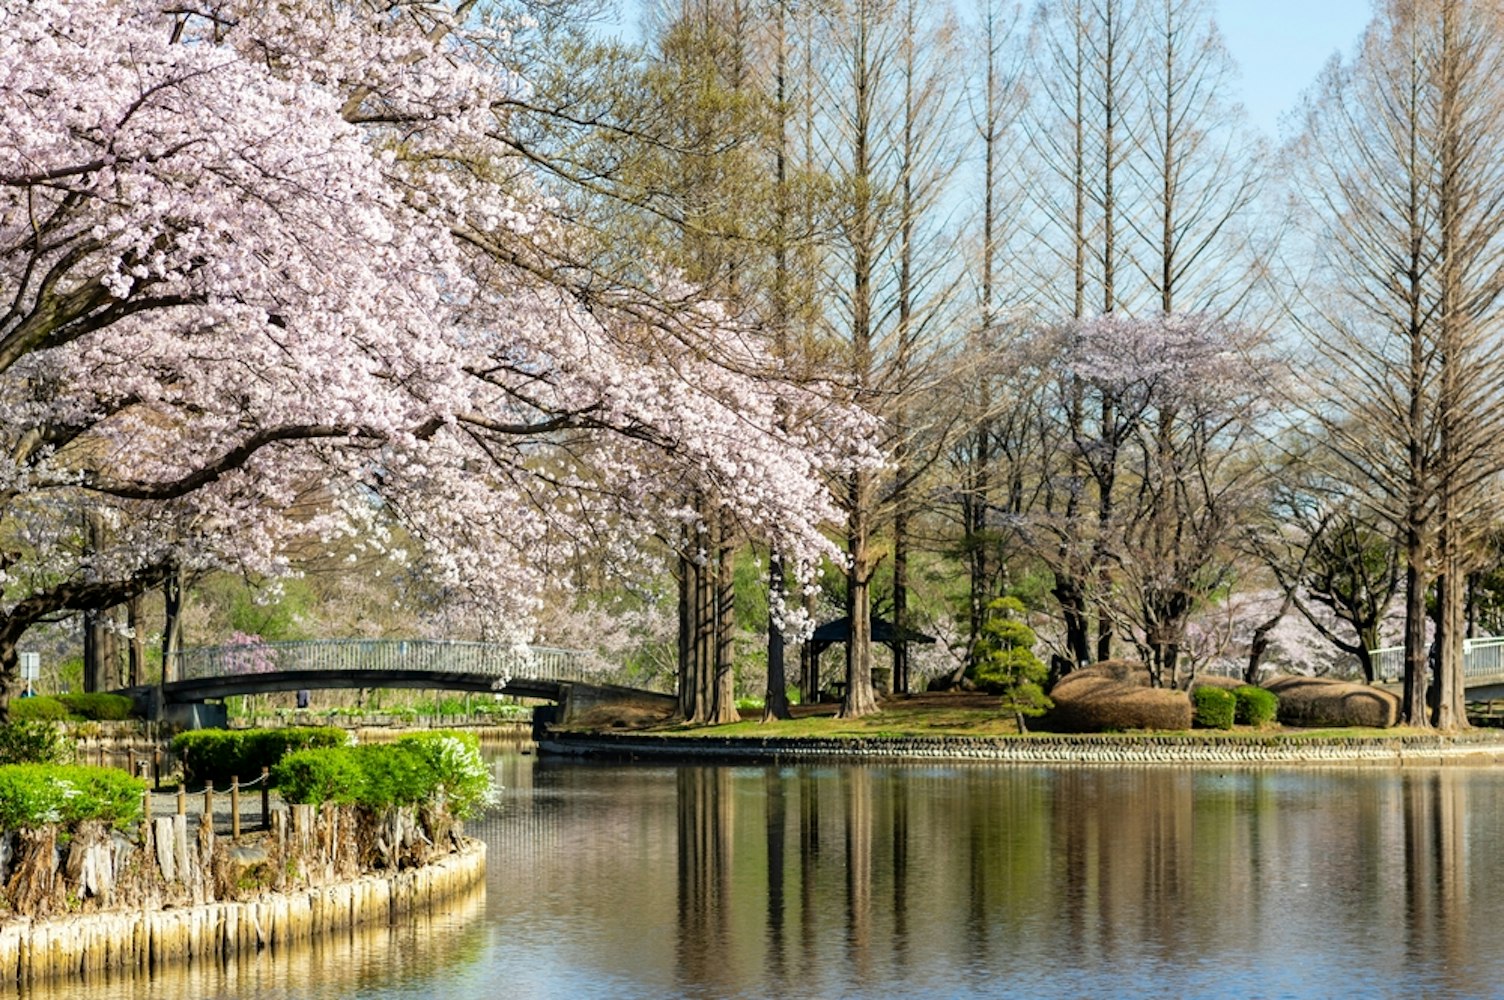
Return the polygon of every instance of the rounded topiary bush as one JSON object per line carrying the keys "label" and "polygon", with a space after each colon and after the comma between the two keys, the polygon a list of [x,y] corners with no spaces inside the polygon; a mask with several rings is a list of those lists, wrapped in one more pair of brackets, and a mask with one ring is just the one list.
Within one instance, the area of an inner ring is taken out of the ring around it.
{"label": "rounded topiary bush", "polygon": [[1233,691],[1236,701],[1236,720],[1238,724],[1259,727],[1267,725],[1276,719],[1280,699],[1272,692],[1253,685],[1242,685]]}
{"label": "rounded topiary bush", "polygon": [[132,700],[126,696],[102,692],[64,694],[57,696],[57,700],[62,703],[69,713],[82,719],[93,721],[123,721],[131,716],[133,705]]}
{"label": "rounded topiary bush", "polygon": [[220,787],[227,787],[232,777],[247,781],[255,779],[263,768],[270,768],[288,754],[296,750],[344,746],[351,738],[346,731],[333,727],[285,727],[276,729],[227,730],[208,729],[185,732],[174,737],[171,748],[182,758],[186,781],[195,785],[208,781]]}
{"label": "rounded topiary bush", "polygon": [[56,698],[49,696],[33,696],[12,699],[9,704],[10,717],[12,721],[65,721],[69,714],[66,706]]}
{"label": "rounded topiary bush", "polygon": [[1184,691],[1148,687],[1148,674],[1139,665],[1120,661],[1108,661],[1065,675],[1049,693],[1055,707],[1044,716],[1035,728],[1058,732],[1094,732],[1140,730],[1186,730],[1192,727],[1193,713],[1189,696]]}
{"label": "rounded topiary bush", "polygon": [[1300,676],[1279,676],[1266,683],[1264,687],[1276,695],[1278,700],[1278,721],[1290,726],[1390,728],[1398,724],[1401,703],[1398,696],[1379,688],[1331,679]]}
{"label": "rounded topiary bush", "polygon": [[1192,695],[1195,707],[1195,723],[1198,728],[1231,729],[1236,717],[1237,698],[1232,692],[1214,685],[1204,685],[1196,688]]}

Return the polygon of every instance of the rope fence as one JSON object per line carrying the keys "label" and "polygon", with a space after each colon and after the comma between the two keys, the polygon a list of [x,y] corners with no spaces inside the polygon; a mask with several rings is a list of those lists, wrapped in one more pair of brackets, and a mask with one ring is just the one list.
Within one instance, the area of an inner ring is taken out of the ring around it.
{"label": "rope fence", "polygon": [[144,796],[144,808],[146,816],[180,815],[199,823],[210,822],[216,834],[227,833],[237,842],[245,831],[270,830],[273,806],[268,769],[264,768],[259,776],[246,782],[233,776],[228,789],[216,789],[212,781],[196,789],[189,789],[184,782],[172,791],[148,789]]}

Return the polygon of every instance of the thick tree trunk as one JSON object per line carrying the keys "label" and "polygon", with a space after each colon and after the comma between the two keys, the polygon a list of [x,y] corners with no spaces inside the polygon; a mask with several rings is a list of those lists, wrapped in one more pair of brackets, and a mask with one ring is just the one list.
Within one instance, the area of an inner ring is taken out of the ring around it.
{"label": "thick tree trunk", "polygon": [[1249,660],[1244,672],[1244,682],[1253,686],[1258,684],[1262,660],[1268,648],[1270,634],[1289,612],[1293,603],[1293,597],[1286,593],[1277,612],[1254,629],[1250,645]]}
{"label": "thick tree trunk", "polygon": [[694,674],[693,631],[695,588],[695,568],[686,543],[678,558],[677,646],[679,714],[684,720],[692,719],[695,713],[695,692],[697,688],[697,680]]}
{"label": "thick tree trunk", "polygon": [[735,632],[734,581],[734,549],[731,543],[731,535],[725,515],[718,515],[715,522],[716,556],[714,591],[715,678],[711,718],[713,725],[740,721],[740,716],[735,703],[734,642]]}
{"label": "thick tree trunk", "polygon": [[162,683],[179,680],[179,659],[182,643],[182,616],[186,599],[185,582],[182,571],[169,570],[162,585],[164,600],[164,625],[162,641]]}
{"label": "thick tree trunk", "polygon": [[891,690],[901,693],[908,693],[910,689],[908,644],[904,639],[909,621],[908,598],[908,556],[909,550],[908,515],[899,500],[900,505],[894,519],[893,580],[893,623],[897,634],[893,648],[893,672],[891,680]]}
{"label": "thick tree trunk", "polygon": [[145,664],[143,600],[139,593],[126,602],[127,628],[129,635],[127,650],[127,669],[126,686],[135,687],[145,683]]}
{"label": "thick tree trunk", "polygon": [[1426,700],[1427,694],[1428,651],[1425,641],[1426,608],[1425,603],[1427,583],[1419,567],[1424,556],[1424,552],[1418,552],[1419,544],[1418,533],[1413,532],[1407,544],[1406,599],[1404,643],[1405,669],[1404,692],[1402,708],[1405,724],[1415,727],[1429,728],[1429,720]]}
{"label": "thick tree trunk", "polygon": [[[1438,649],[1434,714],[1432,720],[1435,727],[1442,730],[1467,729],[1464,665],[1463,580],[1454,558],[1449,561],[1448,571],[1437,580],[1438,627],[1436,641]],[[1444,548],[1450,540],[1443,540]]]}
{"label": "thick tree trunk", "polygon": [[1058,572],[1052,592],[1060,606],[1065,630],[1065,643],[1072,669],[1093,663],[1090,649],[1088,615],[1081,582]]}
{"label": "thick tree trunk", "polygon": [[847,647],[846,692],[839,714],[840,718],[856,718],[877,712],[877,704],[872,683],[870,584],[872,569],[870,564],[868,512],[866,508],[864,473],[857,473],[852,480],[853,506],[849,516],[847,612],[851,630]]}
{"label": "thick tree trunk", "polygon": [[[788,719],[791,715],[787,695],[787,682],[785,656],[786,645],[780,624],[774,621],[771,614],[768,623],[767,652],[767,680],[764,699],[763,722]],[[769,585],[770,604],[773,600],[781,602],[786,601],[787,597],[784,567],[781,557],[775,552],[770,554]]]}
{"label": "thick tree trunk", "polygon": [[698,558],[695,561],[696,575],[695,613],[693,619],[693,649],[695,685],[694,710],[688,721],[704,724],[710,720],[714,705],[716,650],[715,617],[716,591],[713,569],[706,561]]}

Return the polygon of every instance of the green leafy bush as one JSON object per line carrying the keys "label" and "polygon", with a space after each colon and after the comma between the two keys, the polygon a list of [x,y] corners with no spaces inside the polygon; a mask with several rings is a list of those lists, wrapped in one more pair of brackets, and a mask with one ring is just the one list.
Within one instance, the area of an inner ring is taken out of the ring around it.
{"label": "green leafy bush", "polygon": [[1219,687],[1207,685],[1196,688],[1192,695],[1195,713],[1194,718],[1197,728],[1232,729],[1236,715],[1237,699],[1232,692]]}
{"label": "green leafy bush", "polygon": [[74,758],[74,743],[57,722],[38,720],[13,721],[0,727],[0,764],[69,764]]}
{"label": "green leafy bush", "polygon": [[99,820],[122,830],[140,819],[146,784],[121,771],[107,768],[34,764],[0,765],[0,828],[11,830],[55,824],[68,828],[89,820]]}
{"label": "green leafy bush", "polygon": [[68,717],[68,709],[60,700],[49,696],[35,696],[23,698],[13,698],[9,704],[10,719],[14,721],[65,721]]}
{"label": "green leafy bush", "polygon": [[184,761],[185,778],[191,785],[210,781],[225,788],[236,775],[247,782],[259,776],[263,767],[271,767],[293,750],[339,747],[348,743],[349,737],[344,730],[334,727],[284,727],[272,729],[224,730],[196,730],[180,734],[173,739],[172,747]]}
{"label": "green leafy bush", "polygon": [[494,787],[490,770],[481,756],[477,737],[472,734],[445,731],[406,735],[396,744],[418,755],[437,782],[424,797],[431,797],[436,793],[443,797],[451,813],[462,818],[473,815],[490,803],[494,794]]}
{"label": "green leafy bush", "polygon": [[301,804],[331,802],[343,805],[357,803],[365,779],[364,774],[353,753],[344,748],[298,750],[287,754],[272,770],[272,781],[287,801]]}
{"label": "green leafy bush", "polygon": [[56,697],[71,715],[90,721],[120,721],[131,717],[133,705],[132,700],[126,696],[101,692],[65,694]]}
{"label": "green leafy bush", "polygon": [[1233,692],[1237,700],[1236,711],[1236,721],[1240,724],[1254,726],[1264,726],[1273,721],[1277,715],[1279,699],[1274,693],[1250,684],[1235,688]]}
{"label": "green leafy bush", "polygon": [[326,801],[359,805],[373,810],[430,803],[443,805],[453,815],[462,819],[473,815],[491,801],[493,790],[490,772],[480,755],[477,740],[470,734],[436,732],[408,735],[395,743],[309,750],[290,754],[272,770],[272,780],[286,801],[301,804],[320,804]]}

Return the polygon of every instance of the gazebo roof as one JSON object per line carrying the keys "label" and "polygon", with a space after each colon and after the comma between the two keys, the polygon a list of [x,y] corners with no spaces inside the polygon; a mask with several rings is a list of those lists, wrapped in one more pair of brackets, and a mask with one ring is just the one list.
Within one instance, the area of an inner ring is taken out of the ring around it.
{"label": "gazebo roof", "polygon": [[[871,620],[872,640],[890,646],[901,640],[906,643],[931,644],[937,642],[936,638],[910,628],[903,629],[901,635],[890,621],[874,615]],[[823,649],[833,644],[850,642],[850,617],[843,617],[817,626],[811,638],[811,643],[818,649]]]}

